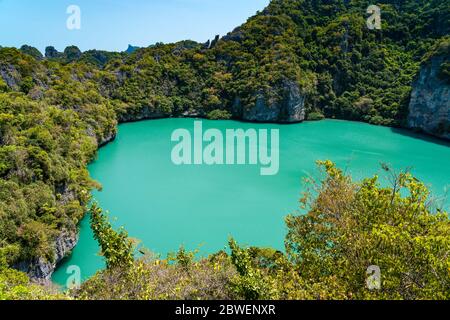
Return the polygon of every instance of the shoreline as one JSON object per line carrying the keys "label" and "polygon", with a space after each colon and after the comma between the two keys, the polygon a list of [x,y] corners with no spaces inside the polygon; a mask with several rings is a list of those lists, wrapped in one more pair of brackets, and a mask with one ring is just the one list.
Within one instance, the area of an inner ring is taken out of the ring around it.
{"label": "shoreline", "polygon": [[[339,119],[327,118],[323,120],[341,122],[350,122],[362,124],[375,127],[385,127],[386,129],[390,129],[395,133],[401,134],[425,141],[439,144],[444,145],[450,147],[450,142],[444,139],[440,139],[436,137],[428,135],[422,134],[403,128],[396,128],[384,126],[375,125],[360,121],[354,121]],[[125,121],[118,123],[117,128],[121,125],[124,125],[130,123],[147,121],[154,120],[187,119],[197,119],[208,120],[207,118],[198,117],[194,117],[161,117],[157,118],[141,119],[133,121]],[[100,143],[97,151],[104,146],[108,145],[110,142],[114,142],[118,134],[120,134],[118,129],[115,135],[113,135],[106,140],[101,144]],[[57,269],[66,258],[70,256],[71,252],[57,263],[52,273]],[[228,121],[246,123],[256,123],[249,121],[242,121],[231,119],[227,120],[217,120],[219,121]],[[301,122],[291,123],[293,125],[302,123],[317,122],[322,120],[316,120],[314,121],[306,120]],[[85,218],[88,213],[88,209],[86,206],[86,211]],[[264,123],[257,122],[258,125],[263,125]],[[401,130],[403,132],[394,132],[397,130]],[[210,121],[217,121],[215,120],[209,120]],[[271,124],[277,124],[276,122]],[[79,235],[79,229],[77,234]],[[287,125],[285,124],[279,124],[282,125]]]}

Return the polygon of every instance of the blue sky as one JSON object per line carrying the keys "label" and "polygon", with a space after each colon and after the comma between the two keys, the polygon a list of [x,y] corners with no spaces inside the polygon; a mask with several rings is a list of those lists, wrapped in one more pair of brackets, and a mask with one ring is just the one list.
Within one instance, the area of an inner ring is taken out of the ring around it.
{"label": "blue sky", "polygon": [[[19,47],[23,44],[29,44],[43,51],[47,45],[52,45],[61,51],[68,45],[77,45],[81,50],[98,49],[116,51],[122,51],[126,49],[128,44],[139,46],[146,46],[158,42],[172,42],[189,39],[201,42],[205,42],[218,34],[223,35],[244,22],[258,11],[263,9],[270,0],[69,0],[0,0],[0,45]],[[66,12],[68,5],[78,5],[81,10],[81,30],[69,30],[66,26],[66,22],[69,16]]]}

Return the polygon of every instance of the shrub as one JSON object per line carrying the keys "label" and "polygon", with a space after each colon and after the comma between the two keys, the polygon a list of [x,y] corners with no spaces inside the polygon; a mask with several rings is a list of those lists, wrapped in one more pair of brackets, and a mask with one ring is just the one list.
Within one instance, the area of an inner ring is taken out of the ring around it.
{"label": "shrub", "polygon": [[207,114],[207,118],[211,120],[227,120],[231,118],[232,117],[231,113],[225,110],[221,110],[217,109],[212,111]]}

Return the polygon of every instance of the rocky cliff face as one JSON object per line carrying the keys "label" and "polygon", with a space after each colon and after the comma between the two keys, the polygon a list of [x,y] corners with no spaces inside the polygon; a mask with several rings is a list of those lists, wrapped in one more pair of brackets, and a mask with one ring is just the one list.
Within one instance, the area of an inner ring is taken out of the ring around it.
{"label": "rocky cliff face", "polygon": [[54,244],[55,248],[55,253],[53,261],[48,261],[43,258],[37,258],[33,260],[20,262],[15,268],[28,274],[31,279],[42,281],[49,281],[58,263],[71,252],[76,245],[78,241],[78,236],[77,232],[73,232],[65,230],[63,230],[56,239]]}
{"label": "rocky cliff face", "polygon": [[[19,262],[15,268],[28,274],[31,279],[42,282],[49,281],[58,263],[62,261],[64,257],[68,256],[77,244],[79,237],[77,228],[74,225],[72,230],[65,229],[61,230],[53,242],[54,250],[54,255],[52,261],[49,261],[42,257],[38,257],[31,260]],[[57,192],[62,195],[59,201],[61,204],[65,204],[69,203],[77,198],[75,191],[71,190],[66,183],[57,187]]]}
{"label": "rocky cliff face", "polygon": [[409,108],[408,127],[428,133],[436,136],[442,138],[450,139],[450,84],[440,77],[441,67],[445,61],[445,56],[435,56],[422,66],[418,77],[414,83]]}
{"label": "rocky cliff face", "polygon": [[290,81],[285,81],[282,88],[283,98],[279,101],[268,101],[263,92],[258,92],[256,95],[256,101],[254,107],[248,108],[243,108],[239,98],[236,98],[233,108],[233,113],[243,120],[255,122],[266,122],[289,123],[302,122],[305,118],[305,95],[302,94],[298,85]]}

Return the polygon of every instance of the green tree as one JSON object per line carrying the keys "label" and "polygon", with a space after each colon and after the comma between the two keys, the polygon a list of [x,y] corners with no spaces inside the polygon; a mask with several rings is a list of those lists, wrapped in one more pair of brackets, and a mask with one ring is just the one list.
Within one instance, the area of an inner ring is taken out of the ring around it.
{"label": "green tree", "polygon": [[249,300],[268,299],[271,297],[271,284],[268,277],[265,277],[261,269],[253,267],[253,261],[249,249],[241,248],[233,238],[229,238],[229,245],[231,252],[230,258],[238,273],[238,276],[231,280],[231,284],[236,293],[244,298]]}
{"label": "green tree", "polygon": [[[429,205],[428,191],[424,184],[405,172],[394,174],[389,168],[384,167],[390,176],[392,187],[382,187],[377,176],[365,179],[359,183],[354,182],[330,161],[318,162],[325,170],[325,178],[316,186],[317,196],[307,192],[302,200],[303,208],[309,208],[307,215],[289,216],[286,220],[289,232],[286,238],[286,245],[288,256],[298,267],[300,276],[307,281],[308,287],[321,286],[328,289],[324,290],[320,298],[369,299],[450,299],[450,221],[447,213],[438,211],[434,213]],[[381,290],[369,290],[366,286],[367,275],[365,270],[373,264],[381,268]]]}

